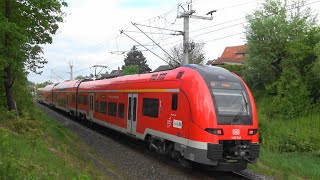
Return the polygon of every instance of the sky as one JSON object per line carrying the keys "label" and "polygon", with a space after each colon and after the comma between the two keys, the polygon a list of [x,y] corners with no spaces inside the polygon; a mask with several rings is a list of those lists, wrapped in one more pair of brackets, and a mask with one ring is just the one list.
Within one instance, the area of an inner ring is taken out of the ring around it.
{"label": "sky", "polygon": [[[147,51],[141,46],[137,46],[142,52],[147,59],[147,63],[152,70],[156,69],[158,66],[166,64],[161,58],[165,58],[165,53],[148,38],[150,38],[159,44],[165,51],[169,52],[172,47],[182,42],[182,35],[171,35],[177,33],[177,31],[183,31],[183,19],[176,17],[184,10],[180,7],[187,9],[187,0],[66,0],[69,6],[63,9],[67,15],[64,22],[60,24],[57,34],[53,36],[53,44],[43,45],[44,51],[44,56],[48,62],[42,70],[43,72],[40,76],[33,73],[28,74],[28,79],[33,82],[38,83],[47,81],[56,82],[66,81],[70,79],[70,71],[69,64],[73,64],[73,77],[80,75],[84,76],[94,74],[95,70],[92,66],[97,65],[108,66],[100,72],[115,70],[124,65],[124,59],[127,52],[138,42],[144,45],[154,53]],[[259,0],[193,0],[191,9],[195,10],[194,15],[209,17],[205,14],[212,10],[217,10],[213,15],[213,20],[190,19],[190,39],[196,42],[205,42],[204,50],[206,61],[218,58],[222,53],[225,47],[232,46],[242,45],[246,43],[244,31],[246,23],[245,16],[252,13],[255,9],[259,7],[263,1]],[[139,28],[147,35],[142,34]],[[136,27],[131,23],[137,23]],[[97,73],[101,70],[97,68]],[[120,34],[121,29],[124,33]],[[152,53],[158,54],[158,57]]]}

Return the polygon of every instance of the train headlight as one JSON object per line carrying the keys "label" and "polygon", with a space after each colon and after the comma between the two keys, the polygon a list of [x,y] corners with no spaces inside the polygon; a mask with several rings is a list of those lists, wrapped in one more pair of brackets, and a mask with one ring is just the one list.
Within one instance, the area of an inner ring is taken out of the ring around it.
{"label": "train headlight", "polygon": [[204,130],[212,134],[219,135],[223,135],[223,129],[217,129],[211,128],[207,128]]}
{"label": "train headlight", "polygon": [[248,135],[253,135],[257,134],[258,130],[259,129],[249,129],[248,131]]}

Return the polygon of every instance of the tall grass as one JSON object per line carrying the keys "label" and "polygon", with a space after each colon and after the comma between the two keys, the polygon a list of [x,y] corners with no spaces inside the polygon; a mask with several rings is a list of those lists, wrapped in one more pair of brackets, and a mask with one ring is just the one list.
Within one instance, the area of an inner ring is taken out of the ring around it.
{"label": "tall grass", "polygon": [[60,125],[55,121],[49,118],[38,110],[35,110],[34,119],[28,116],[20,117],[11,116],[10,113],[2,113],[0,119],[0,179],[101,179],[104,174],[94,164],[90,159],[83,155],[79,148],[82,144],[72,133]]}
{"label": "tall grass", "polygon": [[259,118],[259,130],[260,140],[262,147],[259,160],[257,164],[249,167],[257,171],[271,175],[279,179],[320,179],[320,112],[315,111],[307,116],[284,120],[284,119],[275,118],[271,119],[267,111],[271,108],[277,108],[275,107],[268,107],[270,99],[264,98],[257,103]]}

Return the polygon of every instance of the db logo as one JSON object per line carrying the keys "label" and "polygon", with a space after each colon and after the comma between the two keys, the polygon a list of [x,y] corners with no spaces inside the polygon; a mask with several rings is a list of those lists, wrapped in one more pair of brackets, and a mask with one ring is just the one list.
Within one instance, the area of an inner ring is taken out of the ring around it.
{"label": "db logo", "polygon": [[240,135],[240,129],[233,129],[232,132],[232,134],[236,136]]}

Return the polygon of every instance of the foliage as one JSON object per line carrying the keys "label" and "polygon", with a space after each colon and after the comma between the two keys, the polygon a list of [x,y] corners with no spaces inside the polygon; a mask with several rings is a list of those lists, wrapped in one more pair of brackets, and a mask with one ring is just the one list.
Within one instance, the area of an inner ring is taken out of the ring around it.
{"label": "foliage", "polygon": [[62,7],[68,5],[62,0],[41,0],[43,1],[35,0],[6,0],[0,2],[0,41],[0,60],[1,62],[0,73],[4,75],[4,81],[7,103],[9,110],[16,109],[16,105],[13,93],[13,85],[18,76],[16,72],[27,72],[27,70],[37,73],[42,73],[37,70],[42,67],[47,62],[42,55],[43,52],[41,44],[52,43],[52,38],[51,36],[55,34],[58,28],[58,23],[62,22],[64,14],[61,9]]}
{"label": "foliage", "polygon": [[[308,113],[310,114],[299,118],[293,116],[291,120],[284,120],[278,117],[276,118],[270,119],[268,113],[270,113],[270,109],[275,109],[270,104],[270,97],[266,97],[260,99],[257,104],[258,109],[259,121],[259,131],[260,141],[264,148],[270,150],[280,152],[293,152],[308,153],[312,155],[316,155],[320,157],[320,144],[318,143],[320,140],[320,122],[320,115],[317,111]],[[299,106],[299,104],[296,105]]]}
{"label": "foliage", "polygon": [[311,66],[311,71],[308,72],[308,74],[307,79],[306,79],[308,83],[309,89],[311,89],[311,95],[313,98],[313,102],[315,102],[319,101],[320,97],[320,42],[315,46],[314,51],[314,52],[317,58],[315,62],[309,66]]}
{"label": "foliage", "polygon": [[26,77],[24,73],[20,72],[16,72],[16,77],[18,77],[15,81],[17,82],[15,83],[14,84],[14,89],[16,101],[17,104],[19,104],[18,108],[18,112],[21,114],[28,112],[29,114],[33,114],[34,110],[34,100],[35,90],[33,86],[29,84]]}
{"label": "foliage", "polygon": [[298,70],[302,71],[304,64],[314,60],[311,56],[314,45],[319,39],[319,29],[316,24],[315,16],[311,14],[311,9],[304,6],[305,2],[303,1],[295,1],[289,6],[290,1],[266,0],[262,7],[254,12],[254,14],[247,17],[249,24],[247,28],[248,51],[249,57],[246,65],[251,69],[251,75],[255,77],[255,83],[258,83],[262,86],[269,84],[278,79],[284,69],[294,65]]}
{"label": "foliage", "polygon": [[[191,42],[190,44],[189,59],[189,64],[203,64],[205,59],[204,47],[204,43],[200,42]],[[171,48],[169,52],[170,56],[167,54],[165,54],[165,56],[168,62],[175,67],[182,65],[183,61],[183,45],[182,43],[180,44],[175,46]]]}
{"label": "foliage", "polygon": [[308,155],[303,154],[291,153],[281,153],[273,151],[268,150],[264,148],[261,148],[259,160],[256,164],[248,165],[251,170],[267,176],[273,177],[273,179],[285,180],[286,179],[313,179],[315,180],[320,179],[320,171],[319,173],[320,165],[320,157],[316,157]]}
{"label": "foliage", "polygon": [[306,114],[311,108],[313,103],[319,99],[320,92],[319,91],[320,83],[315,81],[314,74],[311,70],[312,68],[316,69],[316,57],[314,49],[316,45],[320,40],[320,29],[316,23],[316,16],[312,14],[311,9],[305,6],[305,1],[292,1],[266,0],[264,4],[251,15],[247,16],[248,23],[247,30],[248,59],[246,63],[247,71],[244,75],[247,83],[256,90],[263,91],[267,94],[272,96],[272,104],[273,108],[268,115],[271,117],[279,117],[289,119]]}
{"label": "foliage", "polygon": [[126,66],[122,69],[123,75],[129,75],[138,74],[139,72],[139,67],[136,65],[129,65],[131,66]]}
{"label": "foliage", "polygon": [[[83,155],[82,149],[84,148],[75,135],[59,124],[37,110],[35,110],[33,115],[35,119],[26,114],[17,118],[13,112],[7,111],[0,113],[0,179],[85,179],[100,179],[103,177],[104,173],[99,170],[90,159]],[[5,119],[11,119],[9,121]]]}
{"label": "foliage", "polygon": [[290,69],[285,69],[281,75],[279,80],[275,82],[267,88],[269,92],[276,91],[277,93],[273,98],[273,102],[270,104],[272,108],[270,108],[268,114],[270,118],[275,118],[275,117],[287,119],[292,119],[308,114],[311,110],[311,101],[309,97],[309,91],[304,83],[298,70],[294,68]]}
{"label": "foliage", "polygon": [[85,77],[81,75],[79,75],[74,79],[76,80],[80,80],[85,79]]}
{"label": "foliage", "polygon": [[134,45],[133,48],[127,54],[125,60],[124,58],[125,65],[121,67],[123,70],[126,66],[130,66],[135,65],[139,67],[139,74],[141,74],[146,73],[151,71],[151,70],[147,64],[145,63],[147,63],[146,59],[143,55],[141,51],[137,50],[137,49]]}
{"label": "foliage", "polygon": [[36,89],[43,88],[49,84],[50,84],[50,81],[45,81],[45,82],[37,84],[36,85]]}
{"label": "foliage", "polygon": [[317,57],[317,59],[314,63],[312,69],[312,70],[314,74],[317,79],[320,79],[320,42],[315,46],[314,51]]}
{"label": "foliage", "polygon": [[246,67],[246,66],[241,65],[237,65],[223,64],[224,65],[220,65],[218,66],[226,69],[240,76],[240,77],[244,77],[244,74],[245,76],[247,70]]}

